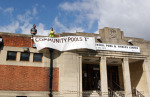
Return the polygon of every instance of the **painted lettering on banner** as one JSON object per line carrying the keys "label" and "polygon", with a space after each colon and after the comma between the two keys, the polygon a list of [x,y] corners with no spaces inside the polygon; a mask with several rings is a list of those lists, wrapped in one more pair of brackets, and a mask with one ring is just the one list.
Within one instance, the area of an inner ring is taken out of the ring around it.
{"label": "painted lettering on banner", "polygon": [[87,37],[67,37],[55,38],[51,38],[49,37],[39,38],[38,37],[36,38],[35,39],[36,42],[45,41],[56,43],[64,43],[71,42],[84,41],[88,41],[89,38]]}
{"label": "painted lettering on banner", "polygon": [[44,48],[51,48],[56,49],[60,51],[64,51],[76,49],[80,49],[84,48],[87,49],[91,49],[95,50],[96,49],[95,46],[95,39],[94,37],[90,37],[76,36],[66,36],[64,37],[55,38],[45,37],[35,37],[33,38],[35,43],[38,50],[40,50]]}

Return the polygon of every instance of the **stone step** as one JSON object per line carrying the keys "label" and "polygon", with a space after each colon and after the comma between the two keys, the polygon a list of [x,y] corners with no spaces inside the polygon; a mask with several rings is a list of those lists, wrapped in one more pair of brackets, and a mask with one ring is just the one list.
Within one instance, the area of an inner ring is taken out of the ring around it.
{"label": "stone step", "polygon": [[118,97],[122,97],[121,94],[124,94],[124,91],[116,91],[115,93]]}
{"label": "stone step", "polygon": [[83,93],[83,97],[100,97],[100,94],[96,91],[88,91],[90,92],[85,92]]}

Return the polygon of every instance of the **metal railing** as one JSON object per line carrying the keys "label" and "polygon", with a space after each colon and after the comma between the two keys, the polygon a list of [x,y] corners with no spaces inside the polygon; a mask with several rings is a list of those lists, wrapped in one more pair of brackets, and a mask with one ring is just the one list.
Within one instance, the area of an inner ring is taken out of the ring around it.
{"label": "metal railing", "polygon": [[116,92],[119,96],[124,97],[125,97],[125,96],[124,92]]}
{"label": "metal railing", "polygon": [[[120,90],[124,91],[124,89],[121,86],[113,81],[113,82],[117,87],[119,91],[116,92],[118,95],[122,97],[125,97],[125,95],[124,92],[121,92]],[[120,91],[120,92],[119,92]]]}
{"label": "metal railing", "polygon": [[145,97],[142,93],[135,88],[133,88],[133,93],[135,96],[136,97]]}
{"label": "metal railing", "polygon": [[108,89],[108,97],[118,97],[115,93],[115,92],[110,89]]}
{"label": "metal railing", "polygon": [[124,90],[120,85],[113,81],[113,82],[117,87],[119,90]]}

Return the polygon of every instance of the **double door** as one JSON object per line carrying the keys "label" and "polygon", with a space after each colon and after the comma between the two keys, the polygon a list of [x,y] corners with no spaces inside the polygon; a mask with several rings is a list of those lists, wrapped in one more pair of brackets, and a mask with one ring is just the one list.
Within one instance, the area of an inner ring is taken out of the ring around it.
{"label": "double door", "polygon": [[[99,66],[95,65],[97,66],[93,65],[85,65],[82,72],[82,80],[83,90],[98,90],[101,88],[100,85],[101,87],[100,82],[100,70]],[[120,89],[119,82],[118,70],[118,66],[107,66],[107,74],[108,84],[108,88],[110,88],[112,90],[118,90]]]}
{"label": "double door", "polygon": [[107,68],[107,72],[108,84],[108,88],[110,88],[112,90],[119,90],[120,89],[119,82],[118,69],[118,67],[116,66],[108,66]]}
{"label": "double door", "polygon": [[100,79],[100,74],[99,65],[98,67],[96,66],[97,67],[93,66],[88,66],[87,64],[86,68],[83,69],[82,74],[82,80],[83,90],[98,90],[99,86],[98,88],[98,83]]}

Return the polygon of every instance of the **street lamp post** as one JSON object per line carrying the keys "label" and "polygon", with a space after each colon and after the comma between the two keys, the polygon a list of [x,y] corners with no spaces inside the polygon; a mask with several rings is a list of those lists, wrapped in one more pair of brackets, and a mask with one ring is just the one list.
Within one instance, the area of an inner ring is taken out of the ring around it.
{"label": "street lamp post", "polygon": [[50,91],[49,96],[49,97],[53,97],[52,91],[53,79],[53,53],[54,49],[50,48],[49,47],[50,57],[50,71],[49,78],[50,76],[49,85],[49,93]]}

